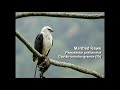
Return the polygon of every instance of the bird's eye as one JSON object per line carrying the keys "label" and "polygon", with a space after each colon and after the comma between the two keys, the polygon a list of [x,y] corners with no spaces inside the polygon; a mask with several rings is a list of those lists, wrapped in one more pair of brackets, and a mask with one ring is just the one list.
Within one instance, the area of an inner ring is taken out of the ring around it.
{"label": "bird's eye", "polygon": [[52,29],[47,29],[50,30]]}
{"label": "bird's eye", "polygon": [[53,32],[53,30],[49,28],[47,29],[51,32]]}

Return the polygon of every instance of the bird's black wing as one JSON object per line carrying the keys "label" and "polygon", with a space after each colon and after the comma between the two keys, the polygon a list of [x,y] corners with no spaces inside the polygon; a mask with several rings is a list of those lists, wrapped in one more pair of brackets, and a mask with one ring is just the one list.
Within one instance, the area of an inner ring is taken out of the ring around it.
{"label": "bird's black wing", "polygon": [[[34,44],[34,48],[41,54],[42,54],[43,42],[43,34],[41,33],[39,34],[38,34],[35,40]],[[33,55],[33,59],[35,56],[36,55]],[[33,60],[34,62],[34,59]]]}
{"label": "bird's black wing", "polygon": [[42,54],[43,42],[43,34],[41,33],[39,34],[38,34],[35,40],[34,47],[40,54]]}

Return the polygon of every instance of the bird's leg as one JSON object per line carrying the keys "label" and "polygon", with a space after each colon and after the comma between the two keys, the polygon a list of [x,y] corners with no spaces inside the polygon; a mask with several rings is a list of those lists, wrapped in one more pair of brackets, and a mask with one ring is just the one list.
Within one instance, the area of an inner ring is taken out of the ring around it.
{"label": "bird's leg", "polygon": [[42,75],[44,74],[44,69],[45,67],[44,66],[46,62],[43,61],[39,66],[38,64],[39,70],[40,72],[41,70],[40,74],[40,78],[46,78]]}
{"label": "bird's leg", "polygon": [[[48,57],[45,58],[47,59],[44,59],[39,65],[38,64],[39,68],[40,69],[44,69],[50,66],[50,61]],[[42,70],[40,70],[38,70],[40,71]]]}
{"label": "bird's leg", "polygon": [[39,71],[41,71],[40,76],[40,78],[45,78],[43,75],[47,70],[48,69],[50,65],[50,61],[48,57],[42,61],[38,66],[39,67]]}
{"label": "bird's leg", "polygon": [[42,78],[43,74],[43,72],[40,73],[40,78]]}
{"label": "bird's leg", "polygon": [[40,76],[40,78],[45,78],[43,75],[43,71],[41,71]]}
{"label": "bird's leg", "polygon": [[44,57],[48,60],[50,59],[46,56]]}
{"label": "bird's leg", "polygon": [[42,71],[45,67],[43,66],[47,63],[44,61],[39,65],[38,64],[39,70],[40,71]]}

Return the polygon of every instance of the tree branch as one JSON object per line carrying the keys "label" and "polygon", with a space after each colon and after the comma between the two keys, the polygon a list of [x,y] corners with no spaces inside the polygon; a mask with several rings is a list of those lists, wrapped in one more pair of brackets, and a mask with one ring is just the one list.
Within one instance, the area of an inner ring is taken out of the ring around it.
{"label": "tree branch", "polygon": [[16,31],[16,36],[17,36],[19,40],[21,40],[32,53],[37,56],[41,58],[44,57],[43,55],[39,54],[40,53],[33,48],[32,47],[28,41],[27,43],[27,40],[21,35],[20,34],[20,33]]}
{"label": "tree branch", "polygon": [[21,13],[17,13],[16,15],[16,19],[24,17],[33,16],[44,16],[55,17],[59,17],[72,18],[77,18],[90,19],[99,19],[104,18],[104,13],[102,14],[85,14],[71,13],[65,13],[59,12],[61,13],[57,12],[52,13],[54,12],[23,12]]}
{"label": "tree branch", "polygon": [[[92,75],[99,78],[103,78],[103,75],[100,74],[94,71],[92,71],[82,67],[69,63],[56,61],[52,59],[50,59],[51,64],[56,66],[63,67],[70,68],[83,73]],[[19,40],[23,42],[26,46],[32,53],[40,58],[45,57],[38,52],[31,46],[29,42],[27,42],[27,40],[21,35],[19,35],[21,34],[16,31],[16,35]]]}

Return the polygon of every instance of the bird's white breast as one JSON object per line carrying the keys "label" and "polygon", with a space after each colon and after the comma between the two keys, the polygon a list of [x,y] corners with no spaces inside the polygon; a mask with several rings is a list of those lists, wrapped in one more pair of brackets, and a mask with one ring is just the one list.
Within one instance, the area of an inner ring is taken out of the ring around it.
{"label": "bird's white breast", "polygon": [[42,53],[44,56],[47,55],[47,54],[49,50],[52,46],[52,37],[51,33],[43,33],[43,46]]}

